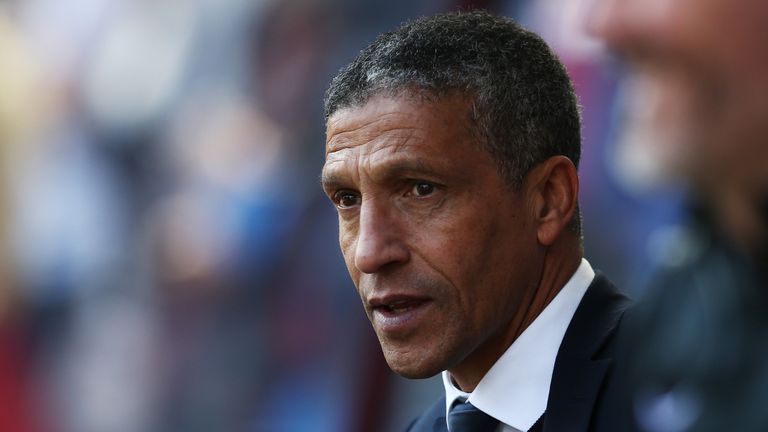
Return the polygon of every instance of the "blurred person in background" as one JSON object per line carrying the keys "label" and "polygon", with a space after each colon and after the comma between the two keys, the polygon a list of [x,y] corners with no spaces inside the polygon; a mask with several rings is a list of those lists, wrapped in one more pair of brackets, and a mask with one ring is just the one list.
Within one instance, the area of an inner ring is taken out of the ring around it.
{"label": "blurred person in background", "polygon": [[597,0],[589,22],[589,29],[629,62],[634,97],[633,109],[629,111],[627,128],[643,129],[645,145],[667,176],[682,181],[689,192],[688,222],[672,235],[658,275],[633,322],[639,338],[629,348],[633,361],[631,383],[635,392],[634,412],[640,429],[648,431],[768,431],[768,412],[765,408],[768,388],[768,3],[763,0]]}
{"label": "blurred person in background", "polygon": [[12,192],[15,178],[21,165],[30,156],[25,144],[37,137],[40,128],[44,121],[48,99],[38,57],[31,55],[28,44],[5,4],[0,4],[0,431],[33,432],[40,431],[42,413],[37,402],[34,387],[33,345],[30,337],[29,304],[22,291],[12,246],[13,208]]}
{"label": "blurred person in background", "polygon": [[620,430],[613,415],[622,399],[612,392],[613,341],[628,300],[583,258],[576,169],[581,153],[580,119],[573,89],[563,66],[542,39],[511,21],[482,12],[444,14],[415,20],[377,38],[334,78],[325,97],[326,159],[322,174],[323,188],[339,212],[339,246],[390,368],[407,378],[425,378],[442,372],[445,395],[408,428],[413,431],[506,431]]}

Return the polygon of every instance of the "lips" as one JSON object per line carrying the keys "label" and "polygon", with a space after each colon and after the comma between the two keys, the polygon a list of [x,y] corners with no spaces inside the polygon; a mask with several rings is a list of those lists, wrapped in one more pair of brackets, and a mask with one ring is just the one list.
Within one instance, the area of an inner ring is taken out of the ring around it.
{"label": "lips", "polygon": [[396,315],[408,311],[421,305],[427,300],[418,298],[412,298],[402,298],[394,300],[389,300],[376,304],[372,303],[374,310],[378,310],[382,313],[390,315]]}
{"label": "lips", "polygon": [[388,295],[385,296],[373,298],[368,302],[372,310],[371,317],[373,324],[379,330],[392,336],[397,335],[403,335],[411,332],[417,329],[424,321],[427,310],[431,304],[431,299],[424,297],[419,297],[407,295]]}

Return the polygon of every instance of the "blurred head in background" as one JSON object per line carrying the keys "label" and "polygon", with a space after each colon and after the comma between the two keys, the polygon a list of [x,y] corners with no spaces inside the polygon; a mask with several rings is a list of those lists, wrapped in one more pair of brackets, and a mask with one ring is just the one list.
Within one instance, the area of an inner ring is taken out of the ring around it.
{"label": "blurred head in background", "polygon": [[768,3],[762,0],[596,0],[589,24],[591,30],[630,63],[636,91],[630,98],[647,98],[650,106],[650,122],[644,126],[652,131],[647,140],[656,150],[668,173],[683,179],[705,203],[731,239],[743,249],[752,249],[756,239],[765,238],[768,194],[768,87]]}

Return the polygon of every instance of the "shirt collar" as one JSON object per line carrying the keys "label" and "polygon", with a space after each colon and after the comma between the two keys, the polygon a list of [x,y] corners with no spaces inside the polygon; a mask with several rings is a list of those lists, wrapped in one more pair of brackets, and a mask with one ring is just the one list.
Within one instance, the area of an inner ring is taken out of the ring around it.
{"label": "shirt collar", "polygon": [[539,418],[545,412],[555,360],[561,343],[568,326],[584,294],[596,275],[587,260],[582,258],[580,265],[566,284],[550,303],[501,356],[481,380],[472,393],[463,392],[455,386],[448,372],[444,371],[442,375],[446,396],[446,418],[449,409],[456,399],[465,399],[479,409],[505,424],[522,431],[527,431]]}

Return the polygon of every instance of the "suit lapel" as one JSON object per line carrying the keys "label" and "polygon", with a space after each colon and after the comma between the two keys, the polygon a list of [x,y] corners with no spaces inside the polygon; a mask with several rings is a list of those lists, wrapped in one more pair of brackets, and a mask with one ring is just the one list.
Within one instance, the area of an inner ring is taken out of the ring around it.
{"label": "suit lapel", "polygon": [[601,387],[612,364],[612,358],[604,352],[604,348],[611,342],[612,336],[621,317],[629,302],[602,274],[598,273],[581,301],[567,330],[555,361],[549,399],[543,425],[543,432],[579,432],[588,430]]}

